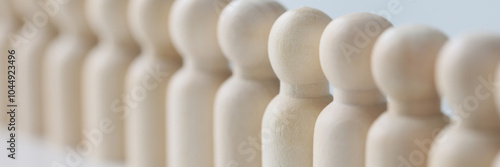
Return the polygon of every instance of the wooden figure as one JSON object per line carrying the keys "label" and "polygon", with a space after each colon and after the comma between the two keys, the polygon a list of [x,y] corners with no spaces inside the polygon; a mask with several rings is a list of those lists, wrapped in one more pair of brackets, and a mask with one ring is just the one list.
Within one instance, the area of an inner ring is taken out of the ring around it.
{"label": "wooden figure", "polygon": [[[44,54],[50,43],[56,35],[56,30],[50,21],[49,23],[49,15],[41,12],[42,10],[38,5],[39,0],[17,0],[12,2],[16,3],[16,8],[25,20],[25,22],[21,30],[26,29],[32,29],[36,28],[34,35],[24,43],[23,43],[18,47],[17,60],[18,79],[16,84],[18,88],[17,94],[19,103],[19,115],[20,124],[19,129],[31,137],[41,137],[43,132],[43,125],[42,120],[44,112],[42,106],[42,90],[41,83],[43,78],[42,75],[42,63],[45,56]],[[23,31],[17,31],[21,33]]]}
{"label": "wooden figure", "polygon": [[59,9],[54,15],[53,20],[59,32],[57,36],[51,43],[45,54],[45,58],[42,65],[42,72],[43,78],[42,83],[43,88],[42,93],[44,117],[44,127],[48,141],[55,144],[55,149],[63,151],[67,146],[72,147],[81,142],[84,136],[82,125],[82,95],[81,91],[82,87],[82,70],[84,60],[86,56],[96,42],[96,39],[87,24],[84,12],[84,0],[72,0],[59,5]]}
{"label": "wooden figure", "polygon": [[334,19],[327,27],[323,33],[320,45],[320,58],[323,71],[330,82],[333,86],[334,90],[335,101],[329,104],[320,114],[316,123],[314,141],[314,167],[338,166],[353,167],[364,167],[366,137],[369,129],[373,122],[380,114],[386,110],[386,99],[380,92],[376,86],[372,76],[371,65],[371,55],[373,46],[378,37],[388,28],[393,26],[391,23],[382,17],[377,15],[366,13],[354,13]]}
{"label": "wooden figure", "polygon": [[440,54],[437,65],[437,82],[439,93],[453,109],[455,113],[455,121],[439,134],[439,138],[432,147],[429,160],[429,167],[491,167],[496,155],[500,149],[500,119],[494,97],[496,92],[495,87],[495,74],[500,58],[500,35],[484,32],[482,33],[471,33],[462,35],[453,39],[445,45]]}
{"label": "wooden figure", "polygon": [[220,50],[217,39],[217,24],[219,16],[216,9],[223,8],[224,4],[214,9],[214,1],[198,0],[183,0],[179,1],[175,1],[170,14],[170,32],[174,45],[182,56],[184,61],[182,68],[177,72],[174,75],[168,89],[167,105],[168,119],[168,157],[169,161],[168,166],[177,167],[198,167],[202,166],[207,167],[214,165],[213,134],[213,112],[215,95],[220,85],[227,79],[230,74],[227,61]]}
{"label": "wooden figure", "polygon": [[129,7],[129,21],[133,36],[136,38],[142,49],[140,56],[135,59],[128,71],[126,84],[127,96],[127,102],[126,131],[127,148],[126,167],[167,166],[166,115],[166,98],[167,88],[173,73],[181,67],[182,61],[172,44],[169,32],[169,15],[173,0],[131,0]]}
{"label": "wooden figure", "polygon": [[441,48],[447,40],[447,36],[435,29],[420,25],[408,25],[389,29],[379,37],[373,49],[372,69],[375,82],[381,91],[389,97],[388,110],[375,121],[370,129],[367,137],[366,162],[366,167],[393,167],[406,166],[423,167],[427,166],[427,156],[429,148],[436,135],[447,123],[445,117],[440,110],[440,101],[435,84],[435,63]]}
{"label": "wooden figure", "polygon": [[287,10],[278,3],[270,0],[239,0],[231,3],[224,9],[220,16],[218,24],[218,35],[219,43],[224,54],[232,64],[233,75],[227,80],[224,83],[218,91],[216,97],[214,113],[214,134],[215,166],[220,167],[234,166],[247,167],[259,167],[262,165],[261,156],[260,138],[262,119],[265,110],[268,104],[278,92],[279,88],[279,81],[273,71],[269,61],[267,45],[270,31],[274,21]]}
{"label": "wooden figure", "polygon": [[320,112],[332,101],[332,97],[329,92],[329,85],[321,69],[319,57],[319,48],[321,35],[326,26],[332,19],[325,14],[318,10],[306,7],[300,8],[288,11],[279,17],[271,29],[269,40],[269,53],[271,65],[280,81],[280,90],[278,95],[274,98],[266,109],[262,123],[262,156],[263,167],[275,167],[279,166],[294,167],[304,167],[313,165],[313,135],[315,122]]}
{"label": "wooden figure", "polygon": [[[0,0],[0,20],[2,20],[2,26],[0,26],[0,53],[4,55],[0,57],[1,64],[0,67],[0,93],[2,94],[0,97],[0,106],[2,110],[6,110],[6,106],[8,105],[8,99],[7,94],[8,88],[7,83],[7,72],[8,50],[13,49],[17,49],[12,45],[16,45],[18,35],[16,31],[22,25],[21,21],[13,10],[13,5],[11,0]],[[0,115],[0,125],[7,125],[9,121],[9,115],[2,112]],[[0,132],[7,130],[7,128],[0,128]]]}
{"label": "wooden figure", "polygon": [[[132,61],[139,53],[139,49],[131,35],[128,27],[127,16],[127,10],[128,0],[116,1],[88,0],[86,13],[88,16],[90,25],[99,38],[99,42],[90,53],[84,64],[83,79],[83,104],[84,132],[99,145],[95,147],[92,155],[92,159],[100,161],[104,160],[122,162],[125,158],[125,135],[123,115],[117,106],[117,102],[122,101],[125,94],[125,78],[127,69]],[[107,124],[112,128],[103,128],[102,126]]]}

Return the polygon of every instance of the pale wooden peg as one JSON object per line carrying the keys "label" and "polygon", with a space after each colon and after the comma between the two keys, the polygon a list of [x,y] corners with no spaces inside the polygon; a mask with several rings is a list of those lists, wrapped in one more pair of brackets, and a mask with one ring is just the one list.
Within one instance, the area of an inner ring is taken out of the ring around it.
{"label": "pale wooden peg", "polygon": [[441,58],[438,63],[438,84],[442,95],[453,108],[455,112],[456,121],[440,134],[442,140],[437,142],[433,148],[430,155],[430,167],[445,166],[443,167],[452,166],[456,167],[475,166],[481,167],[486,166],[491,166],[494,158],[500,148],[500,134],[498,133],[500,129],[500,120],[495,110],[494,99],[491,94],[495,94],[493,77],[495,72],[495,68],[500,60],[499,56],[500,36],[489,33],[472,33],[461,36],[449,42],[443,50]]}
{"label": "pale wooden peg", "polygon": [[84,64],[83,79],[83,99],[84,137],[98,145],[93,150],[91,157],[92,160],[101,161],[113,161],[122,162],[125,158],[125,134],[123,116],[123,111],[120,110],[119,102],[123,101],[122,97],[125,95],[125,77],[127,69],[132,61],[139,53],[139,49],[129,31],[127,19],[127,10],[128,0],[116,1],[88,0],[86,3],[86,13],[88,17],[90,26],[98,36],[99,42],[92,50],[89,55]]}
{"label": "pale wooden peg", "polygon": [[274,21],[287,10],[278,3],[270,0],[239,0],[231,3],[222,11],[218,24],[218,33],[219,43],[224,54],[232,64],[233,75],[225,82],[217,92],[214,111],[214,132],[215,166],[220,167],[234,166],[247,167],[259,167],[262,165],[261,156],[260,134],[263,114],[268,104],[278,92],[279,88],[279,81],[273,71],[269,61],[267,45],[270,31]]}
{"label": "pale wooden peg", "polygon": [[18,33],[22,34],[24,29],[35,29],[35,33],[32,38],[23,43],[18,47],[17,60],[18,79],[17,86],[20,91],[17,91],[19,104],[19,116],[20,124],[19,129],[32,137],[41,137],[43,132],[43,117],[44,111],[42,107],[42,90],[41,83],[43,78],[42,73],[42,63],[45,56],[44,54],[50,43],[56,35],[56,31],[49,19],[49,14],[43,11],[38,5],[39,0],[17,0],[15,1],[16,8],[24,19],[24,24]]}
{"label": "pale wooden peg", "polygon": [[[7,66],[8,56],[4,56],[9,54],[7,50],[14,49],[12,45],[16,43],[13,40],[14,35],[16,35],[16,30],[22,25],[21,21],[18,17],[13,10],[13,5],[11,0],[0,0],[0,20],[2,20],[2,26],[0,26],[0,53],[5,55],[0,57],[1,64],[0,67],[0,93],[4,94],[0,98],[0,106],[4,107],[8,104],[7,89],[8,91],[7,80]],[[9,122],[10,116],[4,113],[0,115],[0,125],[7,125],[10,121]],[[8,129],[6,128],[1,128],[0,133]]]}
{"label": "pale wooden peg", "polygon": [[82,68],[84,60],[86,56],[96,42],[96,39],[87,24],[84,12],[84,0],[73,0],[71,1],[63,1],[62,5],[59,1],[53,2],[59,7],[52,18],[59,32],[59,34],[51,43],[45,54],[45,58],[42,65],[43,87],[42,93],[44,117],[44,127],[48,141],[56,145],[54,149],[67,152],[72,150],[67,149],[75,149],[77,144],[81,144],[84,136],[82,126],[82,95],[81,91],[82,87]]}
{"label": "pale wooden peg", "polygon": [[456,121],[445,129],[439,136],[440,138],[434,145],[430,154],[429,167],[491,167],[494,159],[500,148],[500,121],[494,99],[495,92],[493,88],[496,68],[500,60],[500,36],[492,33],[469,33],[458,37],[448,42],[442,50],[437,65],[437,82],[440,94],[454,110]]}
{"label": "pale wooden peg", "polygon": [[435,137],[447,123],[447,118],[440,112],[440,101],[435,84],[435,63],[441,48],[447,40],[446,36],[438,30],[429,27],[418,25],[409,25],[389,29],[380,36],[373,49],[372,68],[374,78],[377,85],[382,92],[387,95],[389,99],[387,112],[383,113],[373,124],[367,136],[366,161],[366,167],[393,167],[406,166],[423,167],[427,166],[427,154]]}
{"label": "pale wooden peg", "polygon": [[177,72],[174,75],[168,89],[167,106],[168,132],[168,166],[184,167],[214,166],[213,133],[213,112],[215,95],[220,85],[227,79],[230,74],[227,60],[223,55],[218,44],[217,37],[217,24],[219,16],[218,11],[224,7],[224,3],[214,3],[217,1],[195,0],[184,0],[180,1],[175,1],[170,14],[170,33],[174,44],[182,56],[184,61],[183,67]]}
{"label": "pale wooden peg", "polygon": [[294,167],[304,167],[313,165],[313,135],[315,122],[319,114],[324,107],[332,101],[332,97],[329,93],[329,88],[328,83],[321,69],[319,57],[319,48],[321,35],[331,18],[319,10],[306,7],[291,10],[280,16],[274,24],[271,30],[269,40],[269,53],[271,65],[280,81],[280,89],[279,93],[270,103],[265,112],[262,125],[262,155],[263,167],[275,167],[279,166]]}
{"label": "pale wooden peg", "polygon": [[354,13],[334,19],[327,27],[323,33],[320,45],[320,58],[323,71],[330,82],[333,85],[335,100],[323,110],[319,116],[315,126],[314,147],[314,167],[338,166],[353,167],[364,167],[366,137],[369,129],[373,122],[380,114],[386,110],[386,101],[384,96],[380,92],[376,86],[372,76],[371,65],[371,55],[373,46],[378,37],[388,28],[393,26],[391,23],[382,17],[377,15],[366,13]]}
{"label": "pale wooden peg", "polygon": [[141,53],[137,59],[135,59],[128,71],[126,84],[127,100],[127,112],[125,117],[126,125],[126,148],[127,152],[126,159],[126,167],[167,166],[167,153],[166,104],[165,106],[168,85],[172,75],[182,66],[182,61],[171,41],[168,24],[173,0],[131,0],[128,11],[129,13],[129,24],[132,30],[133,35],[138,41],[142,49]]}

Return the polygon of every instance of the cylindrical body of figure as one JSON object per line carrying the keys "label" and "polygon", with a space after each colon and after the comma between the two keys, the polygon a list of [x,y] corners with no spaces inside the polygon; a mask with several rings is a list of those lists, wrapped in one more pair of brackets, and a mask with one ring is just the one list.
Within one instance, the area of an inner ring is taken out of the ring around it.
{"label": "cylindrical body of figure", "polygon": [[319,114],[324,107],[332,101],[332,97],[329,93],[328,83],[321,69],[319,58],[319,47],[321,35],[324,29],[331,20],[327,15],[318,10],[306,7],[300,8],[288,11],[281,15],[273,25],[270,33],[269,42],[269,56],[272,67],[280,81],[280,89],[279,93],[270,103],[266,109],[262,122],[262,162],[263,167],[275,167],[279,166],[294,167],[305,167],[313,165],[313,135],[315,122]]}
{"label": "cylindrical body of figure", "polygon": [[60,7],[59,13],[55,14],[53,20],[56,26],[59,31],[59,35],[54,39],[47,50],[42,66],[43,79],[42,82],[43,86],[42,95],[44,111],[44,128],[46,133],[46,137],[51,143],[56,145],[55,149],[61,150],[75,149],[74,147],[82,141],[84,135],[82,125],[82,96],[81,92],[82,86],[82,69],[84,60],[88,53],[96,43],[96,39],[87,24],[84,12],[84,0],[74,0],[72,1],[65,1]]}
{"label": "cylindrical body of figure", "polygon": [[263,114],[268,104],[278,92],[279,88],[279,82],[271,67],[268,56],[267,42],[271,28],[274,22],[285,10],[279,3],[269,0],[261,0],[257,1],[249,0],[239,0],[231,3],[224,9],[220,16],[218,24],[218,39],[222,50],[225,55],[232,64],[233,75],[227,80],[224,83],[218,91],[216,96],[214,112],[214,135],[215,167],[237,166],[244,167],[260,167],[262,163],[261,158],[260,134]]}
{"label": "cylindrical body of figure", "polygon": [[83,132],[86,138],[97,144],[90,159],[100,161],[113,161],[122,162],[125,157],[125,141],[123,112],[120,108],[125,94],[125,76],[127,69],[132,61],[139,53],[139,49],[128,29],[127,18],[127,10],[128,0],[120,1],[112,1],[90,0],[87,3],[87,15],[89,19],[89,23],[99,38],[99,42],[89,54],[84,64],[83,78],[82,83],[84,128]]}
{"label": "cylindrical body of figure", "polygon": [[329,24],[323,33],[320,45],[320,58],[323,71],[330,82],[333,86],[334,90],[335,101],[329,104],[320,114],[316,123],[314,141],[314,167],[321,167],[340,166],[351,167],[364,167],[366,138],[369,129],[374,121],[380,114],[386,110],[386,100],[376,86],[372,76],[371,65],[371,57],[373,46],[378,37],[388,28],[393,25],[381,16],[367,13],[352,13],[354,14],[345,15],[335,19]]}
{"label": "cylindrical body of figure", "polygon": [[46,50],[56,34],[55,28],[53,26],[48,20],[48,14],[41,12],[43,10],[37,6],[37,2],[41,2],[38,0],[19,0],[17,1],[12,1],[16,3],[16,8],[24,18],[31,18],[24,20],[25,22],[21,30],[36,27],[32,19],[34,15],[42,15],[47,16],[45,24],[41,24],[36,34],[29,40],[22,44],[18,47],[17,60],[18,79],[17,86],[18,90],[17,93],[19,104],[19,115],[20,125],[20,131],[27,133],[31,137],[41,137],[43,132],[43,125],[42,120],[44,112],[42,106],[42,90],[41,83],[43,78],[42,73],[42,63],[45,56]]}
{"label": "cylindrical body of figure", "polygon": [[182,61],[172,44],[168,30],[169,14],[173,1],[143,0],[131,0],[129,7],[129,21],[133,36],[136,38],[142,50],[140,55],[133,62],[128,70],[126,82],[126,93],[125,97],[126,105],[125,119],[126,125],[126,167],[133,167],[158,166],[167,166],[167,145],[166,112],[166,91],[172,75],[181,67]]}
{"label": "cylindrical body of figure", "polygon": [[182,56],[184,64],[180,70],[174,74],[168,89],[167,108],[168,116],[168,157],[169,161],[168,166],[183,167],[198,167],[200,166],[209,167],[214,165],[213,134],[213,113],[215,94],[222,83],[227,79],[230,74],[227,61],[223,55],[218,44],[217,35],[218,8],[223,8],[225,4],[218,4],[221,6],[214,6],[214,1],[198,0],[183,0],[174,2],[170,16],[170,32],[174,45]]}

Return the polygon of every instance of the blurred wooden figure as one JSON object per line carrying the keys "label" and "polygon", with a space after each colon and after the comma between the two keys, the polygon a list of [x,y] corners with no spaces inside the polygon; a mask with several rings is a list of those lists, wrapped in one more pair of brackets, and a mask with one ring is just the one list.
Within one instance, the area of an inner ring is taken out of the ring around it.
{"label": "blurred wooden figure", "polygon": [[220,4],[220,6],[214,6],[214,1],[198,0],[183,0],[174,2],[170,17],[170,33],[172,36],[172,40],[177,49],[183,57],[184,63],[181,69],[175,73],[168,89],[167,108],[168,116],[168,143],[169,161],[168,166],[183,167],[209,167],[214,165],[213,134],[213,112],[215,95],[220,85],[227,79],[230,74],[227,61],[223,55],[219,47],[217,37],[217,24],[219,16],[217,11],[223,8],[225,4]]}
{"label": "blurred wooden figure", "polygon": [[420,25],[409,25],[388,29],[379,37],[373,49],[372,71],[376,83],[380,90],[390,98],[387,112],[383,113],[373,124],[368,134],[366,150],[366,167],[393,167],[406,166],[423,167],[427,166],[427,155],[434,138],[447,123],[447,120],[440,110],[440,101],[435,84],[435,63],[441,48],[447,40],[446,36],[438,30]]}
{"label": "blurred wooden figure", "polygon": [[233,2],[226,6],[220,16],[218,24],[218,35],[219,43],[224,54],[232,64],[233,75],[225,82],[218,91],[216,97],[214,113],[215,153],[215,166],[220,167],[234,166],[261,167],[261,156],[260,134],[263,114],[268,104],[278,92],[279,88],[279,81],[273,71],[269,61],[267,45],[270,31],[274,21],[287,10],[278,3],[270,0],[239,0]]}
{"label": "blurred wooden figure", "polygon": [[500,149],[500,119],[494,97],[496,92],[495,87],[495,74],[500,58],[500,36],[492,33],[469,33],[455,38],[445,45],[440,54],[437,65],[437,82],[440,95],[446,99],[448,103],[453,109],[455,113],[455,121],[439,134],[439,139],[434,144],[430,152],[429,167],[491,167],[496,155]]}
{"label": "blurred wooden figure", "polygon": [[[23,34],[23,29],[18,30],[22,24],[22,23],[18,16],[15,12],[13,8],[12,0],[0,0],[0,18],[2,26],[0,26],[0,53],[4,54],[0,58],[1,63],[0,70],[0,92],[3,96],[0,96],[0,106],[6,110],[5,106],[7,106],[9,101],[7,96],[8,92],[7,72],[8,50],[15,49],[21,44],[25,41],[19,39]],[[2,112],[0,115],[0,125],[7,125],[10,118],[8,114]],[[0,132],[7,130],[7,128],[0,128]]]}
{"label": "blurred wooden figure", "polygon": [[41,137],[43,133],[43,115],[44,113],[42,99],[42,81],[43,77],[42,72],[42,63],[47,49],[50,43],[55,37],[57,32],[52,24],[49,20],[49,15],[42,10],[38,4],[39,0],[17,0],[12,2],[16,3],[16,8],[24,19],[24,24],[20,30],[28,29],[33,30],[33,36],[18,47],[17,60],[18,79],[17,84],[19,91],[17,91],[19,104],[19,116],[20,124],[23,125],[19,127],[21,131],[26,132],[31,137]]}
{"label": "blurred wooden figure", "polygon": [[327,27],[323,33],[320,45],[320,58],[323,71],[330,82],[333,86],[334,90],[335,101],[329,104],[320,114],[316,123],[314,141],[314,167],[321,167],[339,166],[352,167],[364,167],[366,137],[369,129],[373,122],[380,114],[386,110],[386,100],[379,90],[376,86],[372,76],[371,65],[371,55],[373,46],[378,37],[388,28],[393,25],[381,16],[367,13],[354,13],[334,19]]}
{"label": "blurred wooden figure", "polygon": [[326,26],[332,20],[325,14],[318,10],[306,7],[291,10],[280,16],[271,29],[269,40],[269,53],[271,65],[280,81],[280,89],[279,93],[270,103],[265,112],[262,125],[262,145],[263,167],[275,167],[279,166],[294,167],[304,167],[313,165],[313,135],[315,122],[320,112],[332,101],[332,97],[329,93],[329,85],[321,69],[319,57],[319,48],[321,35]]}
{"label": "blurred wooden figure", "polygon": [[80,144],[84,136],[82,125],[82,95],[81,91],[82,87],[82,70],[84,59],[97,41],[87,24],[84,9],[84,0],[73,0],[71,1],[65,1],[61,4],[57,1],[52,1],[53,5],[59,5],[58,10],[54,12],[53,20],[59,32],[58,36],[51,42],[45,54],[45,58],[42,65],[43,85],[42,95],[44,111],[44,127],[48,141],[55,145],[55,149],[68,152],[70,148]]}
{"label": "blurred wooden figure", "polygon": [[129,16],[129,22],[133,35],[137,40],[142,49],[140,55],[133,62],[128,71],[126,85],[127,110],[125,118],[126,124],[126,135],[127,145],[126,167],[167,166],[166,115],[166,98],[167,88],[173,73],[179,69],[182,64],[182,60],[174,48],[168,31],[169,15],[173,0],[132,0],[128,8]]}
{"label": "blurred wooden figure", "polygon": [[113,161],[122,162],[125,158],[125,138],[123,114],[119,104],[123,99],[125,87],[125,77],[127,69],[132,61],[139,54],[139,49],[129,31],[127,21],[127,10],[128,0],[116,1],[88,0],[86,14],[88,15],[90,26],[98,36],[99,42],[90,53],[84,64],[83,79],[83,102],[84,134],[89,140],[100,144],[94,150],[91,159],[99,161]]}

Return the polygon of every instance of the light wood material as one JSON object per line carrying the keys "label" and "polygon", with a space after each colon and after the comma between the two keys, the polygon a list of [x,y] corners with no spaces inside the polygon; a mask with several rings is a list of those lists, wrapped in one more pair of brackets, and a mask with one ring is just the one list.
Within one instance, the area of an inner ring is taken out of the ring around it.
{"label": "light wood material", "polygon": [[371,65],[371,55],[373,46],[378,37],[388,28],[393,25],[381,16],[367,13],[353,13],[334,19],[327,27],[323,33],[320,46],[320,58],[323,71],[330,82],[333,86],[334,90],[335,101],[329,104],[320,114],[316,123],[314,138],[314,167],[321,167],[339,166],[352,167],[364,167],[366,137],[369,129],[373,122],[380,114],[386,110],[386,101],[384,96],[380,92],[376,86],[372,76]]}
{"label": "light wood material", "polygon": [[391,167],[408,166],[423,167],[427,166],[427,155],[434,138],[447,123],[445,117],[440,110],[440,102],[435,83],[435,63],[441,48],[447,40],[447,36],[435,29],[420,25],[408,25],[389,29],[381,35],[374,46],[372,64],[372,69],[375,81],[380,90],[389,97],[387,112],[383,113],[373,124],[368,134],[366,153],[366,167]]}
{"label": "light wood material", "polygon": [[170,16],[170,33],[172,36],[172,40],[177,49],[183,57],[184,63],[181,69],[175,73],[169,86],[167,102],[168,136],[168,157],[169,161],[168,166],[177,167],[209,167],[214,165],[213,134],[213,112],[215,95],[219,87],[230,75],[228,64],[219,47],[216,34],[219,14],[217,12],[219,8],[223,8],[225,6],[214,6],[215,1],[197,0],[179,0],[174,3]]}
{"label": "light wood material", "polygon": [[82,86],[82,68],[84,60],[88,53],[96,42],[96,39],[87,24],[84,12],[84,0],[73,0],[60,5],[60,8],[53,18],[53,20],[59,32],[59,34],[51,43],[46,53],[46,57],[43,62],[42,71],[44,79],[42,80],[43,88],[42,95],[44,111],[44,128],[46,129],[48,142],[49,141],[57,146],[53,148],[64,150],[65,147],[69,146],[74,148],[83,138],[82,119],[82,96],[81,92]]}
{"label": "light wood material", "polygon": [[127,77],[126,87],[128,99],[127,100],[126,132],[127,147],[126,163],[126,167],[166,166],[167,162],[166,119],[166,103],[167,90],[172,74],[180,68],[182,61],[176,50],[173,47],[169,33],[169,15],[173,0],[131,0],[129,7],[129,25],[142,50],[138,58],[135,59],[128,72]]}
{"label": "light wood material", "polygon": [[[17,33],[22,34],[22,29],[36,29],[34,36],[30,38],[24,43],[17,47],[17,77],[18,79],[16,85],[18,90],[17,93],[19,107],[18,118],[20,126],[19,125],[19,130],[24,132],[31,137],[41,137],[43,132],[43,115],[42,90],[41,83],[43,78],[42,73],[42,63],[45,56],[44,54],[50,43],[56,35],[56,30],[50,21],[49,23],[49,15],[46,13],[37,5],[40,0],[17,0],[12,2],[15,2],[17,10],[26,21],[21,29]],[[37,18],[41,20],[33,20],[33,18]]]}
{"label": "light wood material", "polygon": [[[13,5],[11,0],[0,0],[0,19],[4,21],[2,21],[2,26],[0,26],[0,53],[4,55],[0,57],[0,93],[2,94],[0,97],[0,107],[2,110],[6,110],[6,105],[8,104],[7,91],[7,62],[8,58],[7,54],[9,49],[14,49],[11,42],[10,36],[14,33],[16,33],[16,30],[22,25],[21,21],[13,10]],[[10,118],[8,118],[8,114],[2,113],[0,116],[0,125],[7,125]],[[0,128],[0,131],[6,131],[8,128]]]}
{"label": "light wood material", "polygon": [[500,36],[492,33],[469,33],[455,38],[446,44],[442,50],[437,65],[437,82],[440,94],[455,111],[456,120],[450,125],[439,135],[440,139],[434,145],[431,151],[429,165],[431,167],[491,167],[494,159],[500,149],[500,119],[494,98],[495,92],[494,88],[495,78],[496,69],[500,60]]}
{"label": "light wood material", "polygon": [[[139,48],[132,37],[129,31],[127,21],[127,10],[128,0],[114,1],[88,0],[86,3],[86,11],[91,27],[98,36],[99,40],[98,44],[93,48],[84,64],[83,79],[83,112],[85,137],[94,142],[95,146],[92,155],[92,159],[99,161],[123,161],[125,158],[125,137],[124,122],[122,116],[124,115],[119,104],[124,100],[125,90],[125,77],[126,71],[129,65],[139,52]],[[102,124],[111,124],[107,128],[102,128]]]}
{"label": "light wood material", "polygon": [[290,10],[279,17],[272,27],[269,39],[269,53],[271,65],[280,81],[280,89],[279,93],[270,103],[265,112],[262,125],[262,143],[263,167],[275,167],[279,166],[294,167],[305,167],[313,165],[313,134],[316,119],[323,108],[332,101],[332,97],[329,93],[328,83],[320,67],[319,54],[319,48],[321,35],[326,26],[332,20],[325,14],[318,10],[306,7]]}
{"label": "light wood material", "polygon": [[279,81],[273,71],[269,62],[267,45],[270,31],[274,22],[281,14],[285,12],[285,8],[278,3],[270,0],[239,0],[231,3],[224,9],[220,16],[218,24],[218,35],[221,48],[224,54],[232,64],[233,75],[227,80],[224,83],[218,91],[216,97],[214,113],[214,134],[215,166],[220,167],[234,166],[247,167],[258,167],[262,166],[261,156],[260,134],[263,114],[268,104],[271,100],[278,93],[279,87]]}

